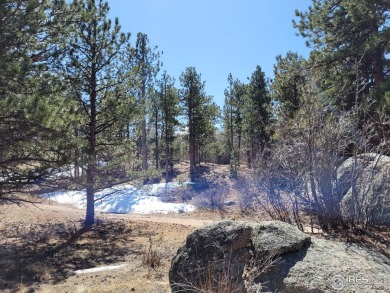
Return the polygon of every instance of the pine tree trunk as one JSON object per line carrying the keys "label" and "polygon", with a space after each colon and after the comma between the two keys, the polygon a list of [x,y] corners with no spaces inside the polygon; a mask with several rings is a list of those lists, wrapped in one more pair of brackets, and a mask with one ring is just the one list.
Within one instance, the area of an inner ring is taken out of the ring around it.
{"label": "pine tree trunk", "polygon": [[94,120],[91,114],[91,125],[90,127],[92,131],[89,138],[89,155],[87,168],[86,172],[87,177],[86,188],[87,203],[86,212],[86,216],[84,224],[87,226],[94,224],[94,204],[95,200],[94,196],[95,192],[95,186],[96,164],[96,137],[95,133],[96,121],[96,114]]}
{"label": "pine tree trunk", "polygon": [[[141,99],[143,116],[142,123],[141,128],[142,126],[141,142],[142,146],[142,160],[143,158],[142,169],[144,170],[148,170],[148,153],[147,140],[146,119],[146,78],[144,77],[142,84],[141,95],[142,95]],[[145,72],[144,75],[145,77]]]}
{"label": "pine tree trunk", "polygon": [[238,146],[237,161],[237,165],[240,166],[240,161],[241,145],[241,129],[239,128],[238,142]]}
{"label": "pine tree trunk", "polygon": [[167,135],[166,133],[165,146],[165,179],[167,183],[169,179],[169,171],[168,167],[169,163],[168,157],[169,159],[169,147]]}
{"label": "pine tree trunk", "polygon": [[85,226],[89,226],[94,224],[94,191],[95,193],[94,186],[94,169],[93,162],[89,162],[88,165],[86,173],[87,173],[87,182],[86,193],[87,199],[86,216],[84,224]]}
{"label": "pine tree trunk", "polygon": [[156,160],[155,166],[157,170],[159,167],[159,146],[158,129],[158,110],[156,110],[155,121],[155,162]]}
{"label": "pine tree trunk", "polygon": [[195,144],[195,148],[194,146],[195,152],[195,166],[198,165],[199,167],[200,163],[200,159],[199,148],[199,144]]}
{"label": "pine tree trunk", "polygon": [[190,91],[189,104],[189,110],[188,108],[189,116],[189,150],[190,170],[190,175],[191,181],[194,181],[195,177],[195,151],[194,140],[193,136],[194,134],[192,114],[193,110],[192,103],[192,94]]}
{"label": "pine tree trunk", "polygon": [[95,66],[93,63],[92,67],[91,80],[91,85],[92,91],[90,96],[91,108],[89,128],[89,134],[88,141],[89,145],[88,152],[87,175],[86,190],[87,201],[86,214],[84,225],[89,226],[94,224],[94,216],[95,212],[94,207],[95,197],[94,199],[95,187],[96,163],[96,136],[97,120],[96,101],[97,97],[96,88],[96,75]]}
{"label": "pine tree trunk", "polygon": [[189,151],[190,169],[190,175],[191,181],[194,181],[195,175],[195,150],[192,135],[190,135],[189,142]]}

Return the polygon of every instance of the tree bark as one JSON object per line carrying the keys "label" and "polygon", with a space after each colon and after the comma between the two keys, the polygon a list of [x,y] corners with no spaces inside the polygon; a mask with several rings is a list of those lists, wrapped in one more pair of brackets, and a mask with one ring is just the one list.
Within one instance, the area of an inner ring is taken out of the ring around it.
{"label": "tree bark", "polygon": [[141,139],[142,149],[142,160],[143,158],[142,169],[144,170],[148,170],[148,152],[147,139],[146,118],[146,74],[144,71],[143,76],[141,94],[142,113],[143,115],[141,127],[142,129]]}
{"label": "tree bark", "polygon": [[155,164],[156,169],[160,168],[159,167],[159,146],[158,129],[158,109],[156,109],[155,118],[155,159],[156,163]]}
{"label": "tree bark", "polygon": [[168,168],[169,160],[169,124],[168,126],[170,116],[169,112],[169,108],[167,106],[167,86],[165,82],[164,87],[164,101],[165,122],[164,120],[165,128],[165,133],[164,137],[165,143],[165,179],[166,183],[168,182],[169,178],[169,172]]}
{"label": "tree bark", "polygon": [[193,111],[192,98],[193,100],[192,91],[192,84],[190,88],[189,99],[188,117],[189,119],[189,150],[190,170],[190,175],[191,181],[194,181],[195,177],[195,156],[194,139],[193,134],[194,136],[193,123]]}
{"label": "tree bark", "polygon": [[88,153],[88,160],[86,174],[87,175],[86,190],[87,201],[86,214],[84,225],[89,226],[94,224],[94,217],[95,213],[94,206],[95,200],[94,196],[95,192],[95,185],[96,163],[96,134],[97,120],[96,101],[97,97],[96,88],[96,73],[95,64],[92,64],[91,81],[91,88],[92,90],[90,95],[91,111],[90,116],[89,131],[88,144],[89,142]]}
{"label": "tree bark", "polygon": [[168,167],[169,161],[168,159],[169,155],[169,147],[167,134],[166,132],[165,143],[165,179],[167,183],[169,179],[169,171],[168,169],[169,165]]}

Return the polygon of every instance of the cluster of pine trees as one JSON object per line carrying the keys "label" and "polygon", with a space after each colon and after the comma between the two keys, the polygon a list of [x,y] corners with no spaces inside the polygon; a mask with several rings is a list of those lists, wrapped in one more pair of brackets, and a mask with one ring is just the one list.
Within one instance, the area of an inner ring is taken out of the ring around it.
{"label": "cluster of pine trees", "polygon": [[[219,111],[210,96],[206,95],[200,74],[192,67],[186,69],[180,77],[181,88],[176,88],[174,78],[164,71],[160,76],[160,51],[150,45],[146,34],[138,33],[134,47],[130,43],[130,33],[122,32],[118,19],[112,21],[107,17],[109,10],[108,3],[102,0],[53,1],[49,0],[8,0],[0,2],[0,76],[0,149],[0,197],[3,202],[17,202],[24,199],[20,195],[27,187],[64,166],[75,166],[71,188],[86,188],[87,204],[86,225],[94,223],[94,209],[95,193],[104,188],[148,175],[149,164],[154,160],[156,168],[165,167],[166,177],[175,160],[182,158],[187,144],[175,143],[177,135],[188,141],[192,174],[201,148],[213,135],[216,129],[213,124]],[[179,117],[185,117],[184,121],[185,131],[178,132]]]}
{"label": "cluster of pine trees", "polygon": [[[19,195],[29,184],[47,176],[49,170],[71,165],[75,167],[74,188],[85,188],[87,192],[87,209],[86,224],[93,224],[95,193],[99,190],[146,175],[149,169],[165,169],[166,180],[174,163],[184,159],[189,159],[191,179],[201,161],[230,164],[232,177],[237,176],[238,165],[245,164],[251,168],[261,168],[262,159],[267,156],[273,163],[280,162],[278,170],[299,176],[303,170],[312,170],[319,153],[334,152],[340,157],[351,155],[369,146],[380,147],[383,152],[389,152],[390,76],[388,55],[390,48],[389,12],[390,0],[314,0],[308,11],[296,13],[298,18],[294,25],[313,50],[307,60],[292,51],[283,56],[277,56],[273,80],[267,79],[259,65],[245,83],[228,75],[224,106],[222,112],[205,91],[205,83],[194,67],[187,67],[179,78],[180,87],[175,87],[175,79],[165,71],[161,72],[161,54],[156,47],[152,47],[146,34],[138,32],[134,47],[130,42],[131,34],[122,32],[118,19],[111,21],[108,17],[109,5],[102,0],[0,0],[0,199],[4,202],[21,201]],[[363,148],[357,136],[357,131],[369,138]],[[287,169],[288,161],[294,162],[295,169]],[[331,144],[333,140],[343,141],[335,146]],[[305,165],[302,161],[312,162]]]}
{"label": "cluster of pine trees", "polygon": [[[389,60],[390,46],[390,0],[361,1],[339,0],[313,0],[307,11],[295,13],[297,18],[293,23],[299,34],[307,40],[307,44],[312,50],[307,60],[295,52],[288,52],[285,56],[277,55],[274,70],[274,78],[266,83],[259,67],[246,85],[229,76],[224,111],[225,138],[230,154],[230,162],[233,177],[242,156],[247,154],[248,166],[255,165],[257,174],[254,185],[260,192],[254,195],[278,219],[296,224],[302,229],[299,211],[304,208],[306,214],[313,215],[320,227],[325,231],[339,227],[344,224],[341,216],[339,203],[343,195],[339,187],[337,169],[346,158],[360,154],[372,152],[381,155],[390,155],[390,64]],[[370,220],[357,217],[354,224],[367,224]],[[256,117],[255,124],[257,133],[253,133],[251,127],[253,111]],[[362,211],[362,203],[356,202],[356,215]],[[263,195],[267,200],[259,199],[258,194]],[[356,184],[356,174],[351,185]]]}
{"label": "cluster of pine trees", "polygon": [[[298,137],[294,129],[302,127],[304,132],[309,132],[309,125],[318,124],[315,133],[323,126],[323,122],[354,116],[355,127],[349,128],[350,138],[354,131],[363,129],[364,125],[370,125],[371,131],[369,141],[370,146],[382,146],[382,152],[389,152],[388,144],[390,104],[389,54],[390,46],[389,13],[390,1],[384,0],[354,2],[346,0],[335,1],[331,0],[313,0],[312,6],[305,12],[296,12],[297,19],[293,23],[299,34],[307,40],[307,44],[312,50],[308,60],[294,52],[288,52],[285,56],[277,55],[273,80],[265,80],[264,74],[259,66],[249,79],[249,83],[245,84],[229,75],[228,80],[229,85],[225,92],[225,103],[223,111],[224,139],[232,169],[244,159],[250,167],[268,147],[273,153],[277,144],[298,144],[297,138],[309,135],[302,133]],[[345,155],[351,155],[354,146],[352,142],[345,149]]]}

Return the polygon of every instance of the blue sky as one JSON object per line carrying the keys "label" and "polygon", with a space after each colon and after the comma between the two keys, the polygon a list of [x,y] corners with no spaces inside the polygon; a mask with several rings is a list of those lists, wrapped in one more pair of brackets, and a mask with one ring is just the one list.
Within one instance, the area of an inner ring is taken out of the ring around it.
{"label": "blue sky", "polygon": [[206,93],[213,96],[217,104],[222,107],[224,99],[224,90],[227,86],[227,75],[232,72],[233,77],[245,81],[252,73],[257,65],[261,66],[267,77],[273,77],[273,66],[275,62],[275,57],[279,54],[285,55],[289,50],[297,52],[305,57],[309,55],[309,49],[305,45],[305,40],[295,35],[296,31],[292,25],[295,9],[301,10],[308,10],[311,0],[159,0],[108,0],[110,7],[110,18],[118,17],[123,31],[132,33],[131,42],[135,45],[137,32],[147,33],[152,46],[158,45],[158,51],[163,51],[162,60],[164,69],[172,76],[176,78],[177,86],[179,86],[179,77],[186,67],[193,66],[206,82]]}

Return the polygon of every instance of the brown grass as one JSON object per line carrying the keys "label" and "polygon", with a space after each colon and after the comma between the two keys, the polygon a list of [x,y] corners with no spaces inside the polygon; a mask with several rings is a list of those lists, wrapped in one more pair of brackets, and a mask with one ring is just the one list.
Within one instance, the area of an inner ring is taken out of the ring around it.
{"label": "brown grass", "polygon": [[[169,285],[167,273],[170,265],[170,260],[177,248],[184,240],[188,232],[188,227],[175,224],[156,223],[145,221],[134,221],[112,215],[98,215],[102,218],[97,224],[88,229],[83,228],[81,220],[78,213],[68,207],[62,207],[61,212],[57,211],[57,218],[53,217],[52,213],[58,206],[43,205],[39,209],[35,208],[35,216],[30,215],[31,207],[17,207],[0,211],[4,218],[0,223],[0,292],[134,292],[169,292]],[[113,264],[127,264],[124,269],[79,275],[74,275],[76,270],[105,266]],[[145,261],[151,265],[144,265]]]}

